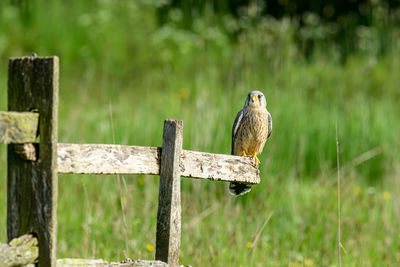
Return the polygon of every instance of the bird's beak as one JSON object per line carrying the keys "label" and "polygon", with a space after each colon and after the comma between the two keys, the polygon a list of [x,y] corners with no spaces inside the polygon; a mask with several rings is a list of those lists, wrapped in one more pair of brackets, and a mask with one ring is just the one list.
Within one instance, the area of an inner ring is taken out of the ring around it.
{"label": "bird's beak", "polygon": [[252,102],[256,102],[257,101],[257,97],[255,96],[251,96]]}

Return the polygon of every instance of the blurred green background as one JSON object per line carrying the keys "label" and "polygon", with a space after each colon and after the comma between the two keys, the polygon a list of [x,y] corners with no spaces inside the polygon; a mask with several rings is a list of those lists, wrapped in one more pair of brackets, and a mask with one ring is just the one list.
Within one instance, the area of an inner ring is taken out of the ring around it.
{"label": "blurred green background", "polygon": [[[261,182],[248,194],[235,198],[228,194],[227,183],[182,179],[182,234],[181,263],[196,266],[337,266],[337,193],[335,129],[337,124],[341,161],[342,262],[344,266],[394,266],[400,262],[400,137],[400,11],[398,2],[389,0],[307,1],[280,0],[276,1],[163,1],[83,0],[79,1],[3,0],[0,5],[0,110],[7,110],[7,58],[35,53],[41,56],[57,55],[60,59],[59,143],[114,143],[128,145],[161,146],[163,121],[168,117],[184,120],[184,149],[230,154],[231,129],[236,113],[242,108],[248,91],[257,89],[265,93],[274,124],[274,130],[260,157]],[[120,176],[59,175],[57,257],[102,258],[115,261],[130,258],[152,259],[154,255],[159,180],[157,176]],[[6,242],[6,145],[0,145],[0,242]]]}

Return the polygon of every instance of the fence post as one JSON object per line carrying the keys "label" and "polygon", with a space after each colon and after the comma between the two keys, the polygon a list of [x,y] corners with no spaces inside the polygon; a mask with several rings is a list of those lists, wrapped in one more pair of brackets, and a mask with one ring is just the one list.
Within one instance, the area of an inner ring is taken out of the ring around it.
{"label": "fence post", "polygon": [[180,187],[180,158],[182,147],[182,141],[183,121],[168,119],[164,121],[163,143],[161,155],[160,176],[158,213],[157,220],[156,251],[156,260],[160,260],[167,263],[171,266],[179,266],[180,237],[181,233],[181,210]]}
{"label": "fence post", "polygon": [[36,147],[37,161],[31,161],[21,158],[15,151],[15,145],[8,145],[7,220],[8,241],[23,234],[32,233],[37,236],[39,244],[39,266],[56,266],[57,197],[58,187],[57,164],[57,134],[58,94],[59,60],[57,56],[53,57],[33,57],[13,58],[9,59],[8,90],[8,111],[29,111],[36,110],[39,114],[39,129],[38,134],[41,142]]}

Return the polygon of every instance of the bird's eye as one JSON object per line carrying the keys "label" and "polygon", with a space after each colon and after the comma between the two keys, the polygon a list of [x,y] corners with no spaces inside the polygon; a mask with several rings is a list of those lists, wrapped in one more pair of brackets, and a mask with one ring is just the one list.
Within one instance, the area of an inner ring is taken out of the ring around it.
{"label": "bird's eye", "polygon": [[261,99],[263,97],[260,95],[258,95],[258,98]]}

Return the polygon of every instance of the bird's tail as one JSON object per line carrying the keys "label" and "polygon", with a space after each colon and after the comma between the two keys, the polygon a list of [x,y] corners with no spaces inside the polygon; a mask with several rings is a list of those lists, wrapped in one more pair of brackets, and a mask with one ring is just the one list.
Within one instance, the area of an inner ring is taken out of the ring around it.
{"label": "bird's tail", "polygon": [[240,183],[236,182],[231,182],[229,186],[229,192],[233,195],[237,196],[242,195],[250,191],[251,189],[251,185],[247,184]]}

